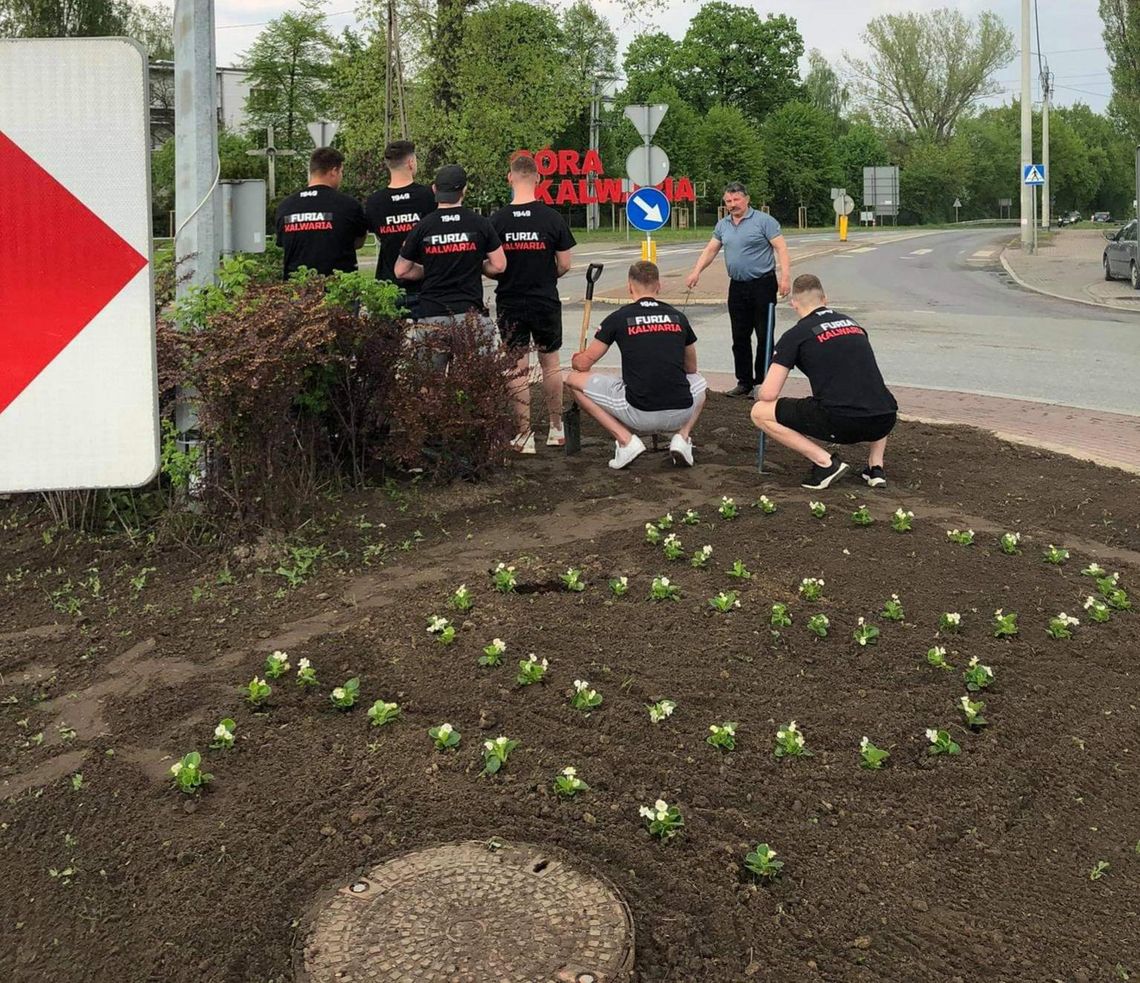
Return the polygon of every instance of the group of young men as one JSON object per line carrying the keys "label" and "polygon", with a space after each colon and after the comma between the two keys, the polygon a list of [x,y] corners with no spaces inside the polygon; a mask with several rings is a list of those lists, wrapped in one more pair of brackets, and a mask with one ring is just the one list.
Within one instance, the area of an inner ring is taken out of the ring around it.
{"label": "group of young men", "polygon": [[[573,355],[565,378],[559,365],[563,319],[557,280],[570,270],[575,239],[560,213],[536,199],[540,174],[530,155],[515,155],[507,168],[512,202],[486,218],[463,205],[468,176],[458,164],[440,167],[430,188],[416,182],[417,162],[413,143],[397,140],[385,149],[390,182],[363,203],[340,192],[345,158],[333,148],[319,148],[310,156],[309,186],[282,201],[276,215],[277,242],[284,250],[284,277],[305,266],[323,274],[357,270],[356,253],[371,231],[379,244],[376,278],[396,283],[415,332],[445,330],[459,319],[475,317],[487,332],[518,353],[517,380],[512,391],[519,431],[511,447],[520,454],[537,453],[530,421],[530,350],[537,352],[549,422],[547,446],[563,446],[562,395],[564,383],[576,401],[616,442],[610,468],[624,468],[646,450],[641,434],[671,434],[669,452],[676,465],[693,466],[692,433],[705,402],[707,383],[697,370],[696,336],[684,312],[660,299],[660,273],[655,263],[635,262],[626,279],[630,302],[603,319],[589,346]],[[729,303],[738,386],[728,395],[755,397],[750,417],[757,427],[813,463],[803,487],[824,489],[848,470],[848,465],[811,440],[871,444],[863,479],[874,488],[886,484],[883,461],[886,439],[896,420],[897,404],[883,382],[864,328],[829,306],[819,279],[807,273],[791,281],[787,249],[777,222],[751,207],[745,187],[730,183],[725,192],[726,213],[686,282],[691,290],[723,246],[730,278]],[[778,340],[766,375],[761,341],[753,365],[751,339],[760,335],[769,304],[788,294],[801,320]],[[795,400],[779,395],[792,367],[799,368],[811,382],[812,396]],[[623,357],[620,377],[592,370],[614,343]],[[484,300],[483,276],[495,280],[496,316],[493,321]]]}

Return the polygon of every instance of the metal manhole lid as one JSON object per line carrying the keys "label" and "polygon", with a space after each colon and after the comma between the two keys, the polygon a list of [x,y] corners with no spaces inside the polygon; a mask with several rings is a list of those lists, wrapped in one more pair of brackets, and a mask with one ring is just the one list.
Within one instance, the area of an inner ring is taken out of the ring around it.
{"label": "metal manhole lid", "polygon": [[633,966],[635,930],[627,907],[614,888],[596,875],[575,867],[568,855],[533,845],[468,841],[412,852],[385,862],[339,890],[310,913],[308,935],[297,965],[297,979],[311,983],[578,983],[626,983]]}

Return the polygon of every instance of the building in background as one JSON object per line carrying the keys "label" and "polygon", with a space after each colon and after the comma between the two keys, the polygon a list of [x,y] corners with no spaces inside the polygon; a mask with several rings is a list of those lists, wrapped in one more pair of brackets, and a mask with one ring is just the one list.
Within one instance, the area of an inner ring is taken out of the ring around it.
{"label": "building in background", "polygon": [[[159,147],[174,136],[174,66],[172,61],[151,61],[149,69],[151,93],[151,138],[153,147]],[[249,123],[246,114],[246,101],[252,89],[248,81],[248,71],[234,67],[218,67],[217,72],[218,104],[217,108],[218,122],[228,131],[243,132]]]}

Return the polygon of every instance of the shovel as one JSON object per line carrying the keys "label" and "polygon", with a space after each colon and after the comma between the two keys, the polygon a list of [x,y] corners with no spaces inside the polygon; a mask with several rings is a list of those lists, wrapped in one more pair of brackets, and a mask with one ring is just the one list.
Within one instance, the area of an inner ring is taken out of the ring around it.
{"label": "shovel", "polygon": [[[581,449],[581,409],[575,401],[563,414],[563,426],[565,437],[565,454],[570,455],[579,453]],[[591,314],[594,288],[604,269],[603,264],[590,263],[586,271],[586,288],[583,317],[578,349],[579,353],[585,349]]]}

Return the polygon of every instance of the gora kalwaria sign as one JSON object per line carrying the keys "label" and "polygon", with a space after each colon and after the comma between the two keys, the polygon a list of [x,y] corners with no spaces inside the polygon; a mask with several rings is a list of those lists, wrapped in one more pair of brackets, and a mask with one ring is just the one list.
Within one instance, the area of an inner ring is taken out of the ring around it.
{"label": "gora kalwaria sign", "polygon": [[[545,148],[535,152],[524,150],[519,152],[533,157],[542,180],[536,191],[539,200],[551,205],[624,204],[629,196],[624,190],[622,176],[607,177],[598,151],[559,150]],[[689,177],[668,178],[657,186],[670,202],[695,202],[695,194],[692,182]],[[593,180],[592,193],[590,186],[592,176]]]}

